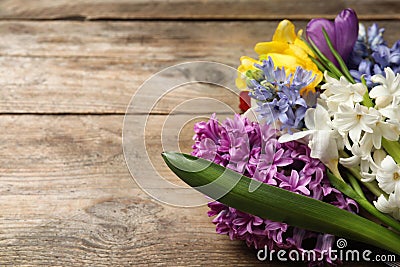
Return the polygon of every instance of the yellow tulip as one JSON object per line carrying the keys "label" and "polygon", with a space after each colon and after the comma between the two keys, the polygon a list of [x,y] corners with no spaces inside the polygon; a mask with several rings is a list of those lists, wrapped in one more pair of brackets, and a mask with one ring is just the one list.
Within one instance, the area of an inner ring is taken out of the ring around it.
{"label": "yellow tulip", "polygon": [[[256,53],[260,56],[258,61],[249,57],[241,57],[241,64],[238,69],[238,71],[244,74],[249,70],[255,70],[254,63],[261,64],[261,60],[267,60],[270,56],[274,63],[275,67],[284,67],[287,74],[294,73],[297,67],[299,66],[308,71],[311,71],[315,77],[314,81],[300,91],[302,94],[308,92],[315,92],[315,88],[321,81],[323,77],[322,73],[309,57],[309,56],[314,56],[312,52],[306,44],[301,39],[302,30],[300,30],[296,36],[294,24],[287,20],[283,20],[279,24],[273,36],[272,41],[268,42],[263,42],[256,44],[255,49]],[[238,87],[242,89],[246,86],[245,81],[238,76],[236,83]]]}
{"label": "yellow tulip", "polygon": [[306,87],[302,89],[301,93],[310,91],[315,92],[315,88],[321,81],[323,77],[322,73],[309,57],[309,56],[314,56],[312,52],[306,44],[301,40],[302,30],[300,30],[296,36],[294,24],[287,20],[283,20],[279,24],[274,34],[271,42],[264,42],[256,44],[255,49],[256,53],[259,54],[260,60],[267,59],[271,57],[276,67],[284,67],[287,73],[294,73],[297,67],[299,66],[306,70],[311,71],[316,77],[313,82]]}

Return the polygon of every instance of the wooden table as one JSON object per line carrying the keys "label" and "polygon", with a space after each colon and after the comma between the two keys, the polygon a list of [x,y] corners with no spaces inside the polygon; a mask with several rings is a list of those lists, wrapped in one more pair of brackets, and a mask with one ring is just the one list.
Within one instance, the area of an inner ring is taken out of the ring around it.
{"label": "wooden table", "polygon": [[[391,45],[399,36],[400,4],[398,0],[375,1],[369,0],[334,1],[258,0],[245,1],[153,0],[97,0],[69,1],[65,0],[9,1],[0,1],[0,68],[1,72],[0,107],[0,265],[125,266],[134,265],[201,266],[248,266],[266,264],[257,261],[255,252],[241,242],[231,242],[227,236],[216,235],[214,226],[206,215],[207,207],[184,209],[162,204],[145,194],[132,179],[124,160],[121,135],[124,115],[130,99],[142,83],[153,74],[169,66],[187,61],[206,60],[237,66],[241,55],[255,56],[253,49],[255,42],[270,40],[279,19],[292,18],[298,28],[304,28],[308,19],[321,16],[332,18],[344,7],[354,7],[362,20],[379,20],[379,25],[386,28],[385,36]],[[174,106],[200,92],[226,102],[237,111],[237,99],[222,90],[210,90],[200,84],[179,89],[164,98],[153,111],[146,135],[148,139],[147,147],[155,164],[166,175],[172,176],[161,163],[160,126]],[[190,151],[192,131],[187,126],[181,134],[181,146],[184,151]],[[137,112],[139,118],[146,115]]]}

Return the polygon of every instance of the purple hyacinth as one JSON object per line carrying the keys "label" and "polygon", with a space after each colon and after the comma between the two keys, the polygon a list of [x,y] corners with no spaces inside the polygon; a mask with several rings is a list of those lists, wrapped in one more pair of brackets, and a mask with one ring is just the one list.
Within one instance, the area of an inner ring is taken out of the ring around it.
{"label": "purple hyacinth", "polygon": [[349,56],[357,39],[358,33],[358,17],[353,9],[348,8],[341,11],[335,19],[334,22],[320,18],[311,20],[308,24],[306,30],[307,40],[312,40],[322,53],[332,62],[337,66],[339,65],[334,56],[330,50],[322,32],[322,28],[325,29],[334,48],[338,52],[345,62],[347,62]]}
{"label": "purple hyacinth", "polygon": [[316,103],[307,103],[305,99],[301,97],[300,90],[310,84],[315,78],[311,72],[307,71],[300,67],[297,68],[294,74],[286,75],[285,68],[275,68],[274,64],[270,56],[267,60],[263,60],[263,65],[255,64],[258,69],[248,82],[249,94],[252,98],[256,99],[258,106],[256,110],[261,120],[265,120],[268,125],[277,122],[277,128],[290,130],[302,128],[304,125],[303,120],[307,109]]}
{"label": "purple hyacinth", "polygon": [[[357,204],[353,200],[346,197],[339,191],[331,187],[326,175],[325,166],[318,160],[310,157],[310,150],[307,145],[294,141],[281,144],[277,139],[277,131],[266,124],[261,125],[237,114],[233,119],[227,119],[219,124],[214,113],[208,122],[200,122],[195,125],[194,145],[192,155],[212,160],[216,163],[240,172],[247,176],[267,184],[279,187],[300,194],[324,201],[340,208],[353,212],[358,212]],[[212,222],[216,225],[216,233],[228,235],[232,239],[246,240],[247,245],[260,249],[266,246],[270,249],[296,249],[300,251],[312,248],[318,256],[324,250],[330,248],[334,245],[334,236],[308,231],[290,226],[285,223],[272,221],[239,211],[213,200],[209,205],[208,216],[215,216]],[[324,262],[332,263],[325,254]],[[204,151],[205,146],[212,150],[208,153]],[[310,264],[323,264],[323,262],[310,262]],[[245,152],[239,151],[238,147],[243,148]],[[209,159],[209,155],[213,155],[213,159]],[[213,145],[207,144],[213,141]]]}
{"label": "purple hyacinth", "polygon": [[360,24],[360,28],[357,41],[349,58],[349,68],[351,74],[358,83],[363,75],[366,80],[368,88],[372,88],[374,85],[370,79],[372,75],[379,74],[385,76],[384,68],[389,67],[396,73],[400,73],[400,40],[394,43],[393,47],[388,47],[383,37],[384,30],[383,28],[379,28],[377,24],[373,24],[366,32],[364,25]]}

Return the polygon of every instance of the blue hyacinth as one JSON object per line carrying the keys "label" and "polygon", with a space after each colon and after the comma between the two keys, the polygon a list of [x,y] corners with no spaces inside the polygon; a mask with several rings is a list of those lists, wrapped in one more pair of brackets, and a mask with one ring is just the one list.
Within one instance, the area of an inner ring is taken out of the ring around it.
{"label": "blue hyacinth", "polygon": [[384,28],[379,28],[377,24],[373,24],[366,32],[364,25],[360,23],[359,31],[359,35],[350,57],[348,63],[351,74],[357,82],[360,82],[363,75],[366,80],[368,88],[372,88],[373,84],[370,77],[376,74],[385,75],[384,68],[389,66],[396,73],[400,73],[400,39],[390,48],[384,40],[383,38]]}
{"label": "blue hyacinth", "polygon": [[[304,125],[304,118],[306,110],[315,103],[307,103],[300,94],[300,90],[310,84],[315,79],[311,71],[307,71],[300,67],[297,68],[294,74],[286,75],[285,68],[275,68],[274,64],[270,56],[268,60],[264,60],[262,65],[254,64],[258,70],[249,75],[248,87],[250,91],[248,95],[257,100],[257,106],[256,111],[259,115],[260,119],[264,120],[269,124],[276,122],[280,122],[280,129],[286,129],[290,131],[293,129],[301,129]],[[308,96],[308,99],[317,98]]]}

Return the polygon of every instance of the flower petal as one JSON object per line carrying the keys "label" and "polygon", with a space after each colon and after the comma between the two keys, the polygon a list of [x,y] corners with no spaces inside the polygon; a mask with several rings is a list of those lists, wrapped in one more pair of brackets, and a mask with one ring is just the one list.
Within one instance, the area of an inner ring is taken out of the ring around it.
{"label": "flower petal", "polygon": [[322,29],[323,27],[325,29],[334,47],[336,47],[335,28],[334,23],[328,20],[319,18],[320,19],[312,19],[308,24],[306,30],[307,39],[309,40],[311,39],[322,53],[330,60],[334,63],[338,64],[336,60],[330,50],[327,44],[323,34]]}
{"label": "flower petal", "polygon": [[282,53],[289,48],[289,45],[287,43],[283,43],[275,41],[270,41],[272,42],[263,42],[257,43],[254,49],[256,53],[260,55],[264,54],[273,53]]}
{"label": "flower petal", "polygon": [[289,43],[293,44],[296,38],[295,27],[293,23],[288,20],[284,20],[279,23],[279,24],[273,36],[272,40],[275,41],[285,43]]}
{"label": "flower petal", "polygon": [[310,157],[318,159],[325,164],[329,164],[333,160],[337,161],[339,157],[338,152],[338,146],[333,134],[332,135],[332,131],[320,130],[322,131],[315,131],[312,140],[309,144],[310,148],[311,148],[311,152]]}
{"label": "flower petal", "polygon": [[281,136],[278,140],[278,142],[282,143],[286,143],[287,142],[297,140],[306,137],[306,136],[311,134],[315,131],[309,130],[307,131],[302,131],[291,134],[285,134]]}
{"label": "flower petal", "polygon": [[335,36],[336,40],[334,46],[338,52],[342,57],[344,61],[348,61],[347,60],[353,48],[358,36],[358,19],[356,14],[353,9],[347,8],[342,11],[335,19]]}

